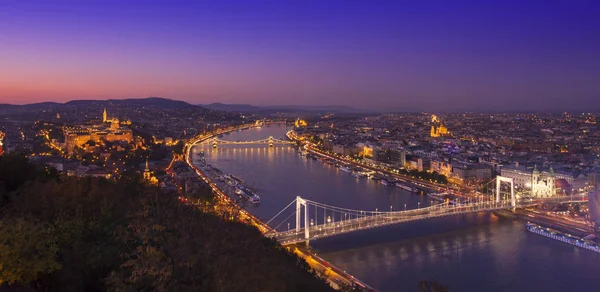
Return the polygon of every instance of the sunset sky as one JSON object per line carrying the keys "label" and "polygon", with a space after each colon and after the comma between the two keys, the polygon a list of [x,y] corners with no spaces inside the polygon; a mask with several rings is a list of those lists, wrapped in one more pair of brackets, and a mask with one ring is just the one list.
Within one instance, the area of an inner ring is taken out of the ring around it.
{"label": "sunset sky", "polygon": [[562,110],[600,108],[600,1],[238,1],[54,1],[0,0],[0,102],[20,104],[33,102],[158,96],[196,103],[247,103],[259,105],[345,105],[374,109],[493,110]]}

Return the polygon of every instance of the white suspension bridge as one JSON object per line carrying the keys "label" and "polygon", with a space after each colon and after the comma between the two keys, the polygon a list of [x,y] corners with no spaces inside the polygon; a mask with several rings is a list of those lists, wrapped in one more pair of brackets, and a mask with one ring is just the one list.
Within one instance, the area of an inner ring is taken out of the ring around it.
{"label": "white suspension bridge", "polygon": [[[482,198],[462,203],[456,202],[452,204],[447,202],[422,208],[398,211],[393,211],[391,205],[389,211],[356,210],[329,205],[298,197],[265,224],[270,224],[277,218],[283,217],[286,211],[290,212],[290,207],[295,206],[291,213],[265,235],[277,240],[284,245],[306,242],[311,240],[389,225],[398,224],[447,216],[510,209],[535,205],[532,201],[522,200],[518,202],[515,196],[513,180],[499,176],[496,180],[496,194],[486,199]],[[501,184],[507,182],[510,186],[510,196],[501,196]],[[295,216],[295,225],[290,229],[291,222],[287,220]]]}
{"label": "white suspension bridge", "polygon": [[233,141],[223,140],[216,138],[210,139],[210,144],[211,142],[212,146],[216,148],[219,144],[230,145],[234,145],[257,144],[266,144],[270,146],[274,146],[276,144],[295,144],[294,142],[285,140],[277,139],[272,136],[268,136],[270,137],[264,139],[251,141]]}

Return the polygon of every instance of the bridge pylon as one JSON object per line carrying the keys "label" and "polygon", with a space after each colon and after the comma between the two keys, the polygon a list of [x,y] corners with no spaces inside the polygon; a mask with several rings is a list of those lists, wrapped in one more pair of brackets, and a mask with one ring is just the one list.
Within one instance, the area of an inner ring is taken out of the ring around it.
{"label": "bridge pylon", "polygon": [[308,241],[310,237],[309,224],[309,211],[306,200],[303,199],[299,196],[297,196],[296,201],[296,232],[299,232],[301,228],[301,211],[303,207],[304,209],[304,236],[306,240],[307,241]]}
{"label": "bridge pylon", "polygon": [[513,208],[516,207],[516,201],[514,189],[514,182],[512,178],[497,176],[496,179],[496,203],[500,203],[500,190],[502,183],[502,182],[509,183],[510,183],[511,201],[511,205]]}

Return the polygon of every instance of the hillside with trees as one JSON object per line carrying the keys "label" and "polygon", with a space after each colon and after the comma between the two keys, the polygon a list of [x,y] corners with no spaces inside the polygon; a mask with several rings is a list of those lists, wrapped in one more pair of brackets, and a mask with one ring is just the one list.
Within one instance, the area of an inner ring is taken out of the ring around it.
{"label": "hillside with trees", "polygon": [[257,229],[231,219],[227,212],[216,212],[211,206],[214,201],[209,189],[196,194],[201,206],[181,203],[176,194],[164,193],[159,188],[146,185],[134,174],[125,175],[116,181],[93,178],[61,177],[54,171],[30,164],[26,159],[15,156],[0,157],[0,256],[0,291],[134,291],[331,291],[330,287],[315,275],[306,263],[273,241],[262,236]]}

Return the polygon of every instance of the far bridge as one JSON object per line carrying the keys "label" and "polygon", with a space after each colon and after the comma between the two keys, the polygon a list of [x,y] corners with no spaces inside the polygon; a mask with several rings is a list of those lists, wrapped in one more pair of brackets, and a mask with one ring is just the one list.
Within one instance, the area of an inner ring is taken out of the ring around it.
{"label": "far bridge", "polygon": [[210,142],[215,149],[219,144],[228,145],[242,145],[259,144],[263,144],[271,146],[277,145],[294,144],[296,143],[291,141],[285,140],[277,139],[272,136],[267,137],[269,138],[259,140],[249,141],[233,141],[223,140],[216,138],[216,137],[210,140]]}

